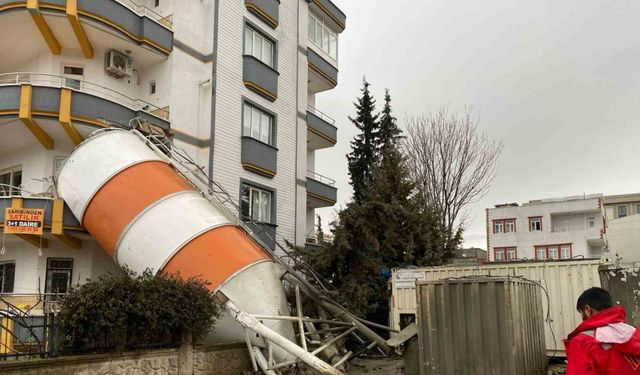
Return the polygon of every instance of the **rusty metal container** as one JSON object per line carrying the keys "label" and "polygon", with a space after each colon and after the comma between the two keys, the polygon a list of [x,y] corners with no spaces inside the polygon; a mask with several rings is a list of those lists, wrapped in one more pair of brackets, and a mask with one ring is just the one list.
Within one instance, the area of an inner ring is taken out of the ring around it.
{"label": "rusty metal container", "polygon": [[416,283],[420,370],[420,375],[455,375],[459,374],[478,375],[546,375],[547,363],[545,349],[543,312],[540,286],[523,278],[505,277],[471,277],[436,281],[420,281]]}

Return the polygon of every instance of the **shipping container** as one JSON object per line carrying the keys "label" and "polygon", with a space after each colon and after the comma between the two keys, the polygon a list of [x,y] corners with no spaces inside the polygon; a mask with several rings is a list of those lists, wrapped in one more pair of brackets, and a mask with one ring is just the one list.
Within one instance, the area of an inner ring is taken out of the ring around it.
{"label": "shipping container", "polygon": [[546,375],[547,363],[544,340],[544,322],[540,287],[536,283],[517,277],[485,277],[481,276],[437,281],[419,281],[416,288],[420,375],[455,375],[459,374],[480,375],[490,374],[499,375]]}
{"label": "shipping container", "polygon": [[[521,276],[541,284],[548,292],[550,304],[546,302],[547,298],[543,290],[542,298],[545,317],[545,335],[547,354],[551,356],[565,356],[564,347],[562,340],[569,333],[581,322],[581,317],[577,312],[575,306],[578,296],[587,288],[601,285],[598,272],[599,260],[572,260],[568,261],[493,263],[483,265],[465,266],[451,266],[399,269],[394,269],[391,276],[390,321],[390,326],[396,329],[400,329],[415,318],[416,310],[416,297],[415,284],[416,280],[434,281],[447,278],[483,275],[496,276]],[[548,313],[550,319],[546,319]]]}

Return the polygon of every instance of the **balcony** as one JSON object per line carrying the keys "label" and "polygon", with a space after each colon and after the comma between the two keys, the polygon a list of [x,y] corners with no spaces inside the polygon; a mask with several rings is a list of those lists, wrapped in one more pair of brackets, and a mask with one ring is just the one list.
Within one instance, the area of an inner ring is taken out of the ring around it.
{"label": "balcony", "polygon": [[313,49],[311,48],[307,48],[308,70],[308,78],[309,84],[308,89],[310,93],[316,93],[328,90],[333,88],[337,85],[338,73],[337,67],[332,64]]}
{"label": "balcony", "polygon": [[60,0],[35,1],[33,5],[26,1],[21,3],[9,0],[0,0],[0,23],[3,27],[3,37],[0,41],[0,50],[12,52],[6,54],[0,62],[0,70],[14,70],[21,66],[28,66],[34,57],[41,53],[43,49],[49,49],[52,55],[59,55],[67,50],[81,50],[84,57],[88,59],[102,59],[101,52],[111,49],[130,50],[132,58],[138,66],[143,66],[166,59],[173,49],[173,34],[171,16],[166,17],[156,13],[150,9],[128,0],[79,0],[75,2]]}
{"label": "balcony", "polygon": [[337,190],[335,186],[335,181],[329,178],[316,173],[312,171],[307,171],[307,180],[306,184],[307,192],[307,206],[311,208],[329,207],[335,204],[337,200]]}
{"label": "balcony", "polygon": [[[44,209],[43,228],[43,236],[31,234],[7,234],[7,236],[14,236],[18,237],[34,247],[43,249],[48,248],[51,239],[55,238],[61,241],[71,248],[76,249],[82,248],[82,242],[75,234],[87,233],[64,202],[62,199],[54,199],[46,197],[33,197],[25,198],[16,195],[12,196],[0,196],[0,205],[7,208]],[[4,232],[5,214],[6,210],[0,210],[0,232]],[[11,188],[14,191],[22,190],[23,194],[28,194],[24,187],[20,186]],[[0,188],[0,194],[7,189],[3,184]]]}
{"label": "balcony", "polygon": [[253,56],[247,55],[243,55],[243,81],[246,87],[267,99],[271,101],[275,101],[278,94],[278,79],[279,73],[275,70]]}
{"label": "balcony", "polygon": [[272,179],[277,173],[277,155],[278,149],[251,137],[242,136],[241,162],[244,169],[261,175]]}
{"label": "balcony", "polygon": [[250,12],[267,24],[270,27],[274,29],[278,26],[279,18],[279,10],[280,0],[245,0],[245,5],[249,12]]}
{"label": "balcony", "polygon": [[308,148],[314,150],[335,146],[336,143],[337,135],[337,128],[333,119],[311,106],[308,106],[306,120],[307,118],[307,138]]}
{"label": "balcony", "polygon": [[[16,150],[26,146],[33,141],[34,136],[47,149],[54,149],[56,140],[67,143],[69,138],[74,144],[78,144],[95,129],[113,124],[127,126],[131,119],[138,117],[165,129],[169,129],[169,107],[161,108],[142,100],[129,97],[119,92],[91,82],[50,74],[24,72],[0,74],[0,117],[19,120],[3,125],[4,134],[12,133],[15,137],[0,137],[0,150],[7,151]],[[28,137],[30,131],[33,136]]]}
{"label": "balcony", "polygon": [[[601,227],[574,226],[568,225],[561,225],[559,226],[552,226],[551,230],[553,238],[558,240],[555,242],[573,242],[580,238],[585,239],[590,246],[596,247],[605,246],[604,231]],[[572,239],[570,241],[564,239]]]}

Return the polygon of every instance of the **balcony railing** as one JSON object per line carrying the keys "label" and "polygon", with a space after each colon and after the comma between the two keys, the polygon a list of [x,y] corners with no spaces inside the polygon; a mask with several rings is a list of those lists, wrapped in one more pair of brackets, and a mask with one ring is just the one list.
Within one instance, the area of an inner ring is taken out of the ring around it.
{"label": "balcony railing", "polygon": [[131,98],[117,91],[98,84],[71,77],[43,73],[21,72],[0,74],[0,86],[27,84],[38,86],[61,88],[66,88],[103,98],[137,111],[143,111],[149,114],[168,121],[169,119],[169,111],[165,108],[159,107],[140,99]]}
{"label": "balcony railing", "polygon": [[578,226],[552,226],[551,228],[551,232],[555,233],[570,232],[581,231],[596,230],[600,229],[598,227]]}
{"label": "balcony railing", "polygon": [[307,177],[314,180],[326,185],[333,187],[335,187],[335,180],[332,179],[321,175],[312,171],[307,170]]}
{"label": "balcony railing", "polygon": [[314,107],[310,105],[308,105],[308,111],[324,121],[330,124],[335,126],[335,120],[330,117],[317,109]]}
{"label": "balcony railing", "polygon": [[121,4],[125,6],[133,11],[139,15],[146,16],[161,25],[169,29],[172,29],[172,15],[167,16],[163,16],[156,12],[146,6],[138,4],[133,1],[129,0],[116,0]]}

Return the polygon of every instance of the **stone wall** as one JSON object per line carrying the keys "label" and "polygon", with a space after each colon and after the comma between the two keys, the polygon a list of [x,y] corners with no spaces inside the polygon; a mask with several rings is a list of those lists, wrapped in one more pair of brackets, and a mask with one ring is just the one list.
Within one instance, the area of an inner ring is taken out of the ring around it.
{"label": "stone wall", "polygon": [[70,374],[87,375],[176,375],[237,375],[249,369],[251,364],[245,344],[228,344],[228,345],[186,346],[174,349],[165,349],[134,352],[98,354],[71,356],[45,359],[9,361],[0,363],[0,374],[7,375],[66,375]]}

